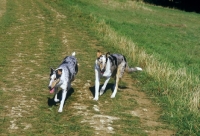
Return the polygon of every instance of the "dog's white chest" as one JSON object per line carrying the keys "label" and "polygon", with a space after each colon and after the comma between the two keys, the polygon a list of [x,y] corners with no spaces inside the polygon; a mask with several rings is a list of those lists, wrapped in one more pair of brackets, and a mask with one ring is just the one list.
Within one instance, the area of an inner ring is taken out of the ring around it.
{"label": "dog's white chest", "polygon": [[109,58],[106,66],[106,69],[102,76],[105,77],[110,77],[112,73],[111,70],[111,66]]}
{"label": "dog's white chest", "polygon": [[108,72],[107,70],[101,75],[104,77],[110,77],[111,75],[111,71],[109,70]]}

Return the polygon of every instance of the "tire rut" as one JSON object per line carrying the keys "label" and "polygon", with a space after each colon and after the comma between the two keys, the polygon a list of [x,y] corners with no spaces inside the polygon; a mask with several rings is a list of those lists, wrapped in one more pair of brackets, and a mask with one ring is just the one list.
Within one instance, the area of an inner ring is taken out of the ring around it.
{"label": "tire rut", "polygon": [[[136,116],[140,118],[141,124],[144,128],[146,133],[150,136],[162,136],[160,135],[170,136],[174,134],[174,131],[166,129],[167,125],[159,121],[160,114],[161,110],[158,105],[154,104],[147,96],[145,93],[140,91],[132,85],[134,80],[130,78],[126,73],[125,76],[122,78],[124,79],[127,85],[127,89],[123,89],[123,91],[127,91],[128,92],[128,96],[131,95],[131,98],[135,99],[138,105],[138,106],[131,111],[126,111],[129,112],[134,116]],[[152,128],[156,128],[158,129],[153,129],[152,131]]]}

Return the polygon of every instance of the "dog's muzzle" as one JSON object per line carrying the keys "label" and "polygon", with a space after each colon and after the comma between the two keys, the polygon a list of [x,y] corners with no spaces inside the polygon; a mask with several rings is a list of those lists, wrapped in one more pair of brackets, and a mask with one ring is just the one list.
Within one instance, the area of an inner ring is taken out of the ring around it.
{"label": "dog's muzzle", "polygon": [[101,70],[100,71],[102,75],[105,71],[105,68]]}
{"label": "dog's muzzle", "polygon": [[51,94],[54,93],[54,88],[51,88],[50,86],[48,87]]}

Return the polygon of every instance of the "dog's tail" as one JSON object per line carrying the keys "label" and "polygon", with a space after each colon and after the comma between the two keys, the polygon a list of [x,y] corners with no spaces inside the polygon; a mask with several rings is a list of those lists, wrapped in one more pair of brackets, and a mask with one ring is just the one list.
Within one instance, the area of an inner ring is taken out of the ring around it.
{"label": "dog's tail", "polygon": [[75,56],[76,53],[74,52],[73,51],[72,56]]}
{"label": "dog's tail", "polygon": [[128,74],[129,73],[137,71],[142,71],[142,68],[138,67],[130,68],[129,67],[127,63],[125,70]]}

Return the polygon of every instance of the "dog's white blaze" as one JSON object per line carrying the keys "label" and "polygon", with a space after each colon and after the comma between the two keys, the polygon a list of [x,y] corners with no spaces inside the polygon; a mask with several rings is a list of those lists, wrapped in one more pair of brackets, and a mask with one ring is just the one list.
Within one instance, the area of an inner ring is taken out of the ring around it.
{"label": "dog's white blaze", "polygon": [[51,80],[50,78],[49,86],[52,86],[52,84],[54,80],[56,77],[56,75],[54,74],[52,75],[51,76]]}
{"label": "dog's white blaze", "polygon": [[106,57],[107,56],[103,55],[102,60],[102,65],[104,69],[106,65]]}
{"label": "dog's white blaze", "polygon": [[103,55],[99,58],[98,62],[96,59],[96,64],[98,64],[98,66],[101,71],[105,68],[106,64],[106,57],[107,56]]}

